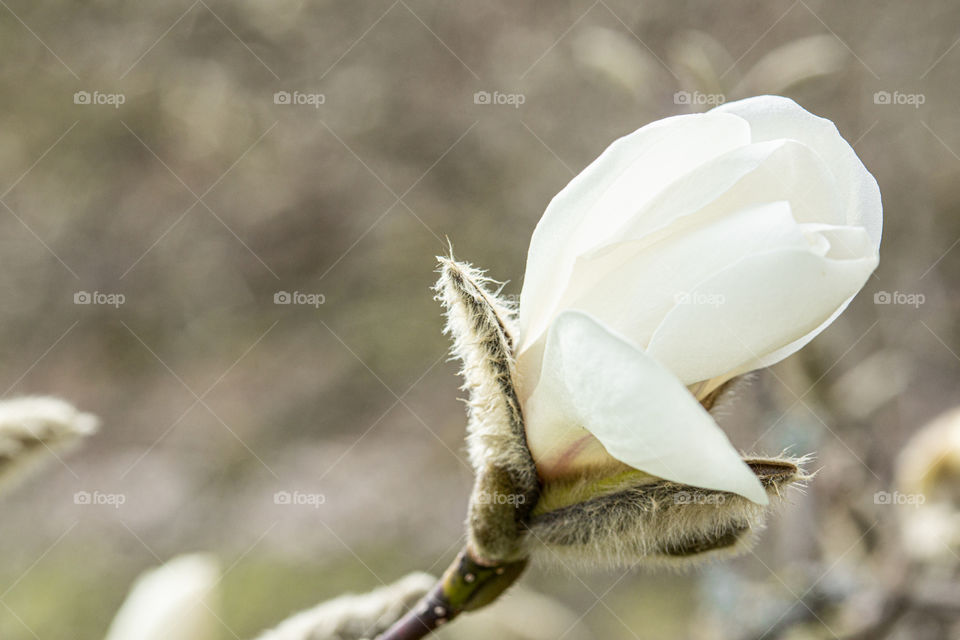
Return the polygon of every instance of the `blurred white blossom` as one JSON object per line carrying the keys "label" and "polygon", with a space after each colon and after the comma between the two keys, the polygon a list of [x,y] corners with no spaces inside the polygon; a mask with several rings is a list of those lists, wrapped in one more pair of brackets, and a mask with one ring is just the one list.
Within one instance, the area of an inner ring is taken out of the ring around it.
{"label": "blurred white blossom", "polygon": [[219,637],[218,604],[216,600],[220,571],[217,561],[211,556],[202,553],[177,557],[161,566],[143,573],[136,581],[110,627],[106,640],[214,640]]}
{"label": "blurred white blossom", "polygon": [[952,564],[960,551],[960,408],[956,408],[941,415],[925,426],[910,439],[898,458],[897,471],[897,489],[905,495],[914,497],[909,506],[896,510],[900,521],[905,551],[912,557],[922,560],[943,559]]}
{"label": "blurred white blossom", "polygon": [[81,438],[92,434],[97,430],[98,420],[94,415],[80,412],[68,403],[58,398],[41,396],[28,396],[0,402],[0,485],[6,486],[19,479],[45,459],[57,456]]}

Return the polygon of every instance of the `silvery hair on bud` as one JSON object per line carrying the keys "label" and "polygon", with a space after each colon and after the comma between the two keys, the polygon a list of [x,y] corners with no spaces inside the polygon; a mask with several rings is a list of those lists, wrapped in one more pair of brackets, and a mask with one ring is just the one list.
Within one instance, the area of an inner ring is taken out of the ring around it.
{"label": "silvery hair on bud", "polygon": [[290,617],[275,628],[260,635],[256,640],[357,640],[375,637],[386,630],[416,604],[435,584],[437,579],[425,573],[412,573],[397,581],[365,594],[346,594]]}
{"label": "silvery hair on bud", "polygon": [[[604,479],[598,485],[597,480],[586,477],[564,486],[545,486],[541,502],[529,521],[528,549],[540,560],[596,566],[658,565],[682,569],[709,559],[741,553],[749,549],[762,529],[770,507],[759,505],[739,495],[678,484],[631,471],[614,480]],[[787,486],[801,485],[811,478],[802,469],[808,458],[744,458],[761,482],[773,506],[782,502]]]}
{"label": "silvery hair on bud", "polygon": [[82,438],[96,432],[98,419],[90,414],[80,412],[67,402],[54,397],[28,396],[0,402],[0,488],[4,488],[22,477],[45,457],[61,453]]}
{"label": "silvery hair on bud", "polygon": [[[440,276],[436,286],[437,298],[444,306],[447,320],[445,331],[453,340],[452,355],[462,363],[463,388],[469,393],[468,409],[467,444],[470,461],[477,473],[468,521],[469,544],[482,560],[497,561],[516,559],[522,533],[519,523],[536,501],[538,490],[536,469],[527,446],[522,415],[514,384],[516,374],[514,357],[515,309],[500,296],[501,286],[468,264],[438,256]],[[515,497],[509,504],[499,504],[482,498],[496,493]]]}
{"label": "silvery hair on bud", "polygon": [[445,331],[453,340],[452,355],[462,363],[463,389],[469,393],[467,442],[470,460],[476,471],[480,471],[488,462],[500,459],[509,467],[512,458],[522,454],[516,450],[515,430],[522,427],[517,399],[513,390],[513,344],[515,332],[515,310],[499,296],[501,284],[485,277],[482,272],[465,263],[438,256],[440,277],[436,286],[437,298],[445,309],[447,321]]}

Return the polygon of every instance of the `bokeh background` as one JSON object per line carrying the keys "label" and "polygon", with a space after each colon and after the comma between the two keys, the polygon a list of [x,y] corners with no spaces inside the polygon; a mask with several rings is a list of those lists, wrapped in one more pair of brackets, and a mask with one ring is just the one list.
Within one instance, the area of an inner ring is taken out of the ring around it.
{"label": "bokeh background", "polygon": [[[346,591],[366,591],[414,570],[441,571],[459,548],[471,474],[464,458],[464,405],[431,287],[437,255],[448,246],[519,293],[529,235],[550,198],[612,140],[652,120],[759,93],[780,93],[833,120],[880,182],[886,214],[880,268],[846,314],[800,354],[758,376],[723,421],[737,447],[755,452],[816,452],[820,475],[805,493],[794,492],[753,554],[682,576],[641,570],[596,572],[534,567],[523,581],[570,615],[563,638],[847,638],[882,609],[901,579],[904,553],[896,506],[876,504],[875,491],[893,491],[896,455],[919,427],[958,402],[960,283],[960,5],[949,0],[887,1],[764,0],[738,2],[601,0],[458,3],[423,0],[341,2],[188,0],[159,3],[2,0],[0,9],[0,391],[7,397],[36,393],[59,395],[102,418],[101,433],[3,498],[0,524],[0,638],[101,638],[135,575],[183,552],[213,551],[225,567],[221,638],[248,638],[297,610]],[[877,637],[960,638],[948,610],[907,614]],[[121,506],[75,504],[78,490],[124,496]],[[75,304],[77,292],[124,295],[123,305]],[[275,304],[277,292],[298,292],[321,304]],[[318,497],[313,505],[276,504],[283,491]],[[957,575],[948,572],[932,591],[948,600]]]}

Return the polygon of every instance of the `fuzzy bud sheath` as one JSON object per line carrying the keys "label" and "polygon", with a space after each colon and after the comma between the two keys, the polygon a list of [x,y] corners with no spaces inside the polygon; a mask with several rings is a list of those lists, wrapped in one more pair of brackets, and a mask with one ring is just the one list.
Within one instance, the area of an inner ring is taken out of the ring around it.
{"label": "fuzzy bud sheath", "polygon": [[446,331],[453,340],[453,355],[462,362],[463,388],[469,393],[467,439],[469,456],[476,474],[468,521],[469,546],[478,561],[502,562],[521,558],[522,524],[537,500],[539,490],[536,469],[526,443],[523,420],[515,388],[514,336],[514,310],[499,297],[499,289],[492,291],[487,288],[492,282],[471,265],[440,257],[440,278],[436,288],[447,315]]}
{"label": "fuzzy bud sheath", "polygon": [[[467,516],[467,544],[437,584],[408,613],[380,636],[380,640],[409,640],[421,638],[460,613],[490,604],[520,576],[529,559],[585,566],[663,565],[682,568],[709,559],[748,550],[763,526],[768,508],[731,493],[701,489],[664,480],[625,466],[616,471],[594,476],[587,474],[570,481],[541,484],[526,441],[524,421],[517,392],[515,359],[516,311],[501,295],[501,286],[470,265],[441,256],[436,292],[447,316],[446,332],[453,339],[452,355],[462,363],[463,388],[468,392],[467,448],[476,476]],[[757,476],[773,504],[780,503],[786,487],[809,480],[802,467],[807,458],[777,457],[747,457],[743,460]],[[729,394],[733,384],[726,384],[701,402],[709,412]]]}
{"label": "fuzzy bud sheath", "polygon": [[256,640],[357,640],[374,637],[388,628],[430,591],[437,579],[425,573],[412,573],[393,583],[365,594],[346,594],[290,617],[274,629],[263,633]]}
{"label": "fuzzy bud sheath", "polygon": [[[526,541],[529,552],[538,560],[559,562],[567,566],[600,566],[619,567],[642,563],[648,566],[658,565],[681,569],[722,555],[735,555],[750,548],[763,527],[768,508],[735,494],[692,487],[659,479],[637,471],[628,471],[612,477],[593,478],[585,477],[564,485],[548,487],[528,521],[529,534]],[[802,470],[803,459],[781,457],[765,459],[748,457],[745,461],[758,477],[771,500],[780,500],[786,487],[810,479]]]}

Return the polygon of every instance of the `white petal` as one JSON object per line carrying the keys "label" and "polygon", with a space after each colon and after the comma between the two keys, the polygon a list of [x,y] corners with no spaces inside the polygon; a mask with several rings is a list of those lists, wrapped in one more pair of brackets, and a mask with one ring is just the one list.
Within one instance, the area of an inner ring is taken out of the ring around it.
{"label": "white petal", "polygon": [[[739,212],[757,205],[786,200],[797,222],[844,224],[845,216],[834,177],[817,153],[799,141],[782,139],[744,146],[730,151],[700,165],[666,187],[620,230],[612,244],[586,252],[573,262],[567,282],[559,282],[560,267],[553,273],[562,292],[553,310],[537,314],[545,323],[565,308],[578,308],[593,314],[643,347],[673,304],[675,294],[689,291],[696,283],[750,251],[764,249],[757,242],[768,241],[767,249],[777,246],[767,228],[771,221],[758,220],[755,232],[747,229],[736,238],[730,236],[730,228]],[[545,333],[526,332],[523,350],[536,357],[522,360],[522,378],[532,389],[538,378],[538,360],[543,351]],[[708,225],[713,225],[705,237],[700,231]]]}
{"label": "white petal", "polygon": [[[726,377],[730,378],[751,371],[771,366],[795,353],[811,341],[833,323],[836,318],[844,311],[859,291],[854,292],[824,321],[812,331],[800,338],[772,352],[753,359],[743,364]],[[830,238],[831,248],[830,257],[835,258],[874,255],[874,267],[878,258],[875,252],[871,254],[865,246],[869,245],[873,249],[873,240],[868,235],[858,228],[843,227],[819,232],[826,238]]]}
{"label": "white petal", "polygon": [[[772,352],[752,359],[739,366],[724,377],[729,379],[748,372],[768,367],[781,361],[800,350],[831,325],[848,306],[857,294],[853,294],[838,307],[828,318],[812,331],[800,338]],[[713,388],[720,385],[716,384]]]}
{"label": "white petal", "polygon": [[626,336],[637,346],[645,348],[666,314],[704,280],[739,261],[743,256],[767,251],[775,247],[806,248],[809,244],[792,216],[790,206],[785,202],[772,202],[731,212],[682,234],[669,236],[645,248],[642,241],[618,243],[601,254],[580,260],[563,306],[587,312],[615,331]]}
{"label": "white petal", "polygon": [[761,504],[767,504],[767,497],[757,478],[745,464],[713,419],[671,373],[628,341],[612,333],[586,314],[569,310],[557,317],[549,330],[540,382],[524,407],[528,441],[538,468],[556,463],[574,465],[578,462],[567,457],[559,444],[579,440],[584,428],[598,440],[612,457],[635,468],[665,479],[693,486],[736,493]]}
{"label": "white petal", "polygon": [[[793,220],[844,223],[833,178],[818,156],[808,147],[796,141],[780,140],[739,148],[704,164],[671,185],[645,207],[643,211],[622,230],[616,242],[581,256],[575,261],[554,312],[541,314],[548,321],[563,309],[576,308],[587,311],[626,336],[643,348],[674,303],[676,295],[686,293],[702,280],[748,254],[783,246],[803,247],[806,243]],[[523,382],[534,387],[538,376],[536,365],[528,360],[523,368]],[[544,333],[535,338],[527,333],[526,348],[531,354],[542,354]]]}
{"label": "white petal", "polygon": [[[721,293],[724,303],[717,305],[677,305],[666,317],[651,339],[648,352],[687,384],[733,372],[747,370],[745,366],[798,341],[808,338],[826,326],[826,322],[859,291],[877,264],[878,258],[875,253],[853,259],[834,259],[830,253],[821,256],[816,250],[802,250],[786,248],[748,256],[700,284],[691,295],[704,296]],[[865,230],[857,230],[869,242]]]}
{"label": "white petal", "polygon": [[720,114],[694,114],[664,119],[648,125],[616,141],[554,197],[534,231],[529,251],[520,304],[521,350],[530,346],[547,328],[574,261],[577,256],[611,237],[666,186],[706,161],[749,142],[749,126],[736,116]]}
{"label": "white petal", "polygon": [[107,635],[107,640],[210,640],[216,636],[219,623],[207,600],[211,597],[219,580],[219,569],[215,560],[207,555],[197,554],[175,558],[162,566],[144,573],[138,578],[121,608],[114,618]]}
{"label": "white petal", "polygon": [[648,242],[653,242],[669,234],[681,233],[721,215],[758,204],[780,201],[788,201],[798,222],[844,225],[846,219],[833,175],[816,152],[804,144],[794,140],[781,139],[748,145],[731,151],[702,165],[667,187],[618,233],[618,240],[646,238]]}
{"label": "white petal", "polygon": [[708,113],[735,114],[750,123],[752,143],[784,138],[794,139],[804,143],[814,149],[831,169],[841,190],[847,225],[865,227],[875,247],[879,246],[882,227],[882,209],[880,193],[875,179],[864,166],[850,145],[842,138],[833,122],[813,115],[788,98],[776,96],[760,96],[721,105]]}

